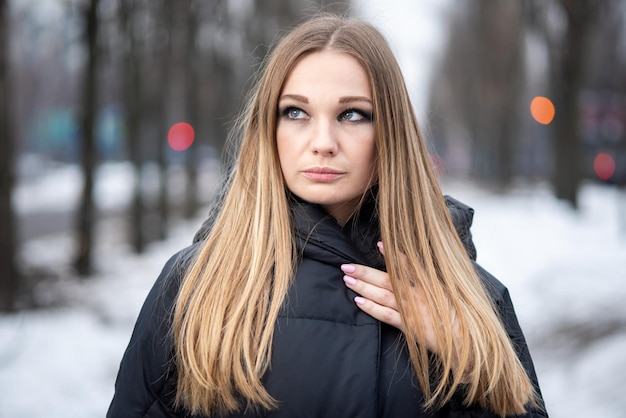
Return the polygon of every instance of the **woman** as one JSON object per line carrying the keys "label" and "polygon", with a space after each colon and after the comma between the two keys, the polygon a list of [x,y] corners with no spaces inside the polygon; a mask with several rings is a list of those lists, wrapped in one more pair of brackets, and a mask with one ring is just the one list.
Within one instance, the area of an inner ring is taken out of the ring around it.
{"label": "woman", "polygon": [[289,417],[442,417],[546,416],[529,353],[505,287],[473,262],[474,253],[469,232],[472,210],[441,194],[398,66],[381,33],[365,22],[322,15],[298,26],[273,49],[242,118],[238,160],[215,210],[193,245],[170,260],[147,298],[121,365],[108,417],[250,416]]}

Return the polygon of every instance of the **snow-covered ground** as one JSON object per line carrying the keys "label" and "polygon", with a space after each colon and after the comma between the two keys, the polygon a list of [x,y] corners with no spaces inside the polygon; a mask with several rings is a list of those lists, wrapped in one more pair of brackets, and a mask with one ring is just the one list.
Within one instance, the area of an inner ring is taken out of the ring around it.
{"label": "snow-covered ground", "polygon": [[508,286],[515,304],[519,320],[528,340],[548,409],[552,417],[626,417],[626,280],[626,196],[613,187],[587,184],[580,193],[581,209],[577,212],[553,198],[546,187],[518,189],[501,196],[466,184],[456,184],[443,189],[476,208],[473,231],[478,253],[478,261]]}
{"label": "snow-covered ground", "polygon": [[[503,195],[497,195],[468,183],[444,184],[444,191],[476,208],[473,231],[480,262],[509,287],[530,346],[551,417],[591,417],[614,418],[626,416],[626,293],[626,225],[619,219],[618,208],[626,208],[626,201],[614,188],[588,184],[581,191],[581,210],[577,213],[556,200],[541,186],[518,188]],[[144,297],[168,257],[191,241],[194,231],[202,220],[198,219],[174,225],[168,241],[151,244],[145,256],[133,256],[116,220],[98,225],[97,276],[85,282],[70,278],[40,286],[38,298],[57,305],[48,309],[0,316],[0,418],[87,418],[104,416],[113,392],[113,385],[118,365]],[[64,168],[19,188],[17,203],[21,211],[34,210],[34,206],[72,204],[79,181]],[[25,243],[21,253],[32,266],[58,266],[69,262],[73,244],[67,235],[59,234]],[[126,165],[105,165],[98,176],[98,201],[124,203],[120,196],[130,196],[130,171]]]}
{"label": "snow-covered ground", "polygon": [[[521,187],[499,196],[469,183],[445,184],[443,190],[477,209],[473,231],[480,263],[508,285],[530,347],[550,415],[555,418],[626,418],[626,239],[626,218],[619,219],[618,208],[626,212],[626,199],[610,187],[587,185],[581,191],[581,211],[575,212],[553,198],[545,186]],[[98,224],[97,276],[84,282],[71,277],[38,286],[38,301],[52,305],[48,309],[0,316],[0,418],[103,418],[110,401],[117,368],[144,297],[168,257],[190,242],[201,218],[173,225],[169,240],[152,244],[141,258],[132,255],[121,225],[112,220]],[[418,112],[424,105],[429,76],[446,35],[441,28],[449,2],[438,0],[376,2],[359,0],[358,7],[387,35],[407,77]],[[18,189],[15,198],[20,213],[29,213],[45,207],[53,211],[64,210],[76,203],[81,179],[76,167],[65,167],[32,179]],[[67,234],[57,234],[25,243],[20,254],[30,266],[44,270],[69,264],[74,245]],[[131,193],[130,168],[125,165],[105,165],[100,171],[96,197],[99,208],[115,210],[127,202]]]}

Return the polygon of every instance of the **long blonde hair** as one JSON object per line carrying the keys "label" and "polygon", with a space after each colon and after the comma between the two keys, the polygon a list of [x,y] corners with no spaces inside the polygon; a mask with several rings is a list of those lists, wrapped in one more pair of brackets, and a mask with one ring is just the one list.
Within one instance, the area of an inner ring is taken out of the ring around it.
{"label": "long blonde hair", "polygon": [[[295,28],[272,51],[240,121],[241,140],[236,167],[211,231],[183,280],[175,307],[173,325],[176,364],[178,369],[177,404],[193,413],[224,414],[243,409],[272,409],[279,405],[265,390],[261,379],[269,367],[275,323],[292,279],[296,262],[288,204],[275,141],[278,102],[283,84],[298,58],[309,53],[326,49],[346,53],[358,60],[369,76],[373,96],[378,172],[378,207],[387,267],[406,329],[405,337],[413,368],[425,397],[425,408],[437,408],[449,401],[453,393],[463,384],[466,404],[477,403],[501,416],[523,413],[526,406],[536,402],[533,387],[454,228],[427,153],[399,67],[386,41],[372,25],[358,20],[325,15],[308,20]],[[411,297],[413,285],[423,292],[430,315],[438,320],[435,331],[439,349],[434,368],[429,363],[417,302]]]}

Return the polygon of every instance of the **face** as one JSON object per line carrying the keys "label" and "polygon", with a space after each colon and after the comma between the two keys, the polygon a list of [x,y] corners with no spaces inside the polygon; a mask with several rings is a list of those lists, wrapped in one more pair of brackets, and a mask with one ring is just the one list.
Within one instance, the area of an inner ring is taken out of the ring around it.
{"label": "face", "polygon": [[299,60],[287,78],[279,100],[278,110],[279,114],[276,139],[281,168],[287,186],[292,193],[309,202],[319,204],[343,226],[356,208],[361,197],[375,180],[375,139],[372,115],[372,96],[366,72],[354,58],[344,53],[328,51],[310,53]]}

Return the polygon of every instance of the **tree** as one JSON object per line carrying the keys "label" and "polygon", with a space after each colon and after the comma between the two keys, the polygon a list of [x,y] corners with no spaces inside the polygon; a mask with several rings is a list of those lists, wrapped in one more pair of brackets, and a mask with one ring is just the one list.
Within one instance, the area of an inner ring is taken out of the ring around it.
{"label": "tree", "polygon": [[14,221],[15,217],[12,207],[12,193],[14,181],[14,171],[12,166],[13,154],[13,139],[10,124],[10,112],[11,106],[9,74],[9,33],[8,26],[9,20],[8,1],[0,0],[0,312],[15,309],[15,300],[18,292],[19,280],[15,258],[16,238],[15,240]]}
{"label": "tree", "polygon": [[142,152],[140,131],[143,118],[142,100],[143,96],[141,64],[136,23],[138,2],[123,0],[119,2],[119,19],[124,41],[122,48],[122,101],[124,105],[124,121],[128,154],[134,170],[134,181],[133,194],[130,211],[130,219],[131,241],[135,252],[140,254],[144,251],[147,240],[144,226],[144,202],[142,188],[143,179],[142,172],[143,157]]}
{"label": "tree", "polygon": [[[481,90],[479,98],[482,106],[478,106],[480,110],[477,143],[481,145],[481,154],[491,154],[489,158],[491,169],[487,174],[493,182],[503,188],[509,186],[514,176],[514,157],[516,145],[519,141],[520,115],[519,109],[522,85],[524,80],[523,51],[523,31],[520,4],[516,2],[503,2],[491,0],[481,0],[479,8],[478,28],[479,64],[480,69],[478,82]],[[485,166],[484,161],[476,160],[476,170]]]}
{"label": "tree", "polygon": [[[445,138],[443,147],[444,159],[452,159],[453,150],[464,149],[472,158],[472,173],[482,181],[487,181],[504,189],[515,176],[515,157],[520,136],[520,94],[524,78],[523,34],[521,5],[516,2],[503,2],[495,0],[480,0],[471,7],[455,9],[457,14],[451,24],[451,33],[446,54],[436,77],[430,100],[431,114],[445,114],[445,120],[455,120],[455,124],[445,123],[441,137]],[[452,126],[463,134],[454,134]],[[440,128],[434,125],[433,132],[437,132]]]}
{"label": "tree", "polygon": [[[584,176],[583,167],[583,145],[579,120],[580,113],[579,100],[588,78],[588,73],[592,51],[590,47],[590,43],[597,28],[604,26],[603,19],[615,12],[618,1],[608,0],[600,2],[593,0],[555,0],[547,2],[536,0],[529,9],[528,24],[542,36],[549,52],[550,64],[549,76],[551,88],[551,94],[556,110],[553,126],[553,144],[554,164],[552,180],[556,197],[564,200],[577,208],[578,200],[577,193]],[[555,21],[563,23],[554,25]]]}
{"label": "tree", "polygon": [[162,139],[164,138],[168,129],[167,119],[169,98],[169,91],[171,83],[170,68],[172,64],[172,41],[173,21],[171,0],[161,0],[158,5],[159,14],[158,18],[163,28],[162,37],[162,41],[158,46],[157,58],[159,71],[158,73],[160,89],[160,94],[157,101],[156,117],[157,123],[157,163],[159,170],[158,226],[158,238],[162,240],[166,238],[168,222],[170,217],[169,198],[168,174],[167,148]]}
{"label": "tree", "polygon": [[94,175],[96,163],[95,130],[95,122],[97,111],[97,80],[99,60],[98,42],[98,8],[99,0],[90,0],[84,11],[85,30],[84,35],[85,47],[87,51],[87,58],[82,87],[82,100],[80,117],[82,138],[81,160],[84,182],[78,215],[77,236],[78,250],[75,262],[75,268],[79,275],[86,276],[92,273],[93,228],[95,220],[95,206],[93,197],[94,183]]}
{"label": "tree", "polygon": [[597,16],[598,2],[591,0],[561,0],[561,4],[566,16],[566,29],[560,44],[560,48],[551,48],[552,68],[550,76],[555,106],[557,110],[554,121],[555,134],[554,139],[554,157],[555,165],[553,175],[554,190],[557,198],[563,199],[576,207],[578,202],[577,193],[583,178],[582,168],[582,141],[580,135],[578,119],[579,115],[578,99],[582,89],[584,77],[584,64],[587,60],[589,31]]}
{"label": "tree", "polygon": [[[199,51],[197,47],[197,39],[199,23],[198,18],[200,5],[197,0],[188,0],[186,3],[185,28],[185,46],[184,63],[185,73],[184,77],[186,112],[189,124],[197,130],[199,121],[198,85],[199,83]],[[185,155],[185,165],[186,169],[187,183],[183,213],[185,218],[190,219],[195,216],[199,207],[198,190],[198,175],[197,171],[198,159],[198,153],[191,149],[187,149]],[[197,142],[195,146],[197,149]]]}

